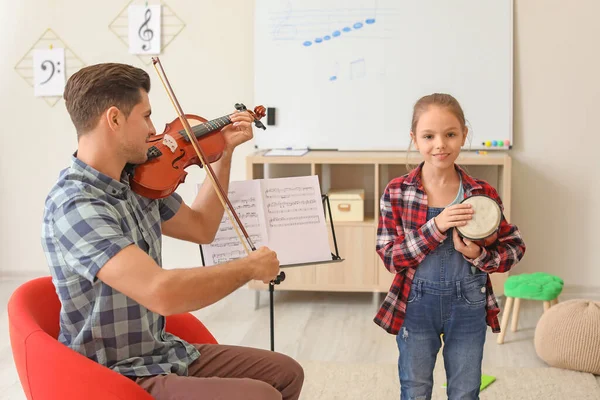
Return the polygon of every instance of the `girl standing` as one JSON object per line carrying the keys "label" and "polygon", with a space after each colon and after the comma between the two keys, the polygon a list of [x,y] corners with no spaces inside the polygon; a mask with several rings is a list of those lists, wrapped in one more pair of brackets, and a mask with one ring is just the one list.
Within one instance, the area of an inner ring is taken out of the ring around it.
{"label": "girl standing", "polygon": [[398,365],[402,399],[431,399],[433,383],[433,370],[443,337],[444,345],[443,354],[448,384],[448,399],[479,399],[483,350],[488,324],[496,334],[500,330],[498,319],[499,308],[492,290],[489,273],[508,271],[522,259],[526,247],[517,226],[508,223],[503,215],[495,242],[483,248],[469,240],[461,238],[454,228],[466,224],[472,217],[473,211],[469,205],[458,204],[465,198],[479,194],[486,195],[497,201],[503,211],[501,199],[494,188],[486,182],[472,177],[455,164],[468,133],[463,112],[457,100],[450,95],[437,93],[420,98],[414,106],[410,136],[424,160],[420,165],[408,174],[394,179],[388,184],[382,197],[376,249],[387,269],[395,275],[391,288],[374,321],[389,333],[396,335],[400,355]]}

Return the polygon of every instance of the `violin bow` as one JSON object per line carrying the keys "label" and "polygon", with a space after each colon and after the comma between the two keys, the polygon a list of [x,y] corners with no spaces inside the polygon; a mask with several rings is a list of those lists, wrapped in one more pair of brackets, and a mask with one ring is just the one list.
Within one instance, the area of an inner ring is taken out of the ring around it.
{"label": "violin bow", "polygon": [[[250,254],[247,243],[254,252],[256,249],[250,237],[244,227],[217,178],[210,164],[205,160],[207,159],[192,130],[174,93],[160,61],[158,57],[152,57],[153,65],[172,103],[175,108],[179,118],[200,160],[205,167],[208,175],[213,183],[213,186],[225,211],[226,211],[231,222],[247,254]],[[237,224],[243,232],[244,240],[238,229]],[[234,223],[233,218],[238,223]]]}

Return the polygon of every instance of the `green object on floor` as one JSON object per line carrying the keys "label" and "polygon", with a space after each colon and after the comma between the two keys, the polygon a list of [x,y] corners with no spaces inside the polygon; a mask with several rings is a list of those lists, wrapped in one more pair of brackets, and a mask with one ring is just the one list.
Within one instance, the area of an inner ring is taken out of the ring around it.
{"label": "green object on floor", "polygon": [[522,274],[508,277],[504,285],[504,289],[506,297],[511,297],[525,299],[547,301],[554,300],[561,293],[564,283],[562,279],[556,276],[542,272],[527,274]]}
{"label": "green object on floor", "polygon": [[[493,376],[482,374],[480,389],[480,393],[482,391],[497,379]],[[444,382],[443,387],[446,388],[447,386],[446,382],[445,384]]]}

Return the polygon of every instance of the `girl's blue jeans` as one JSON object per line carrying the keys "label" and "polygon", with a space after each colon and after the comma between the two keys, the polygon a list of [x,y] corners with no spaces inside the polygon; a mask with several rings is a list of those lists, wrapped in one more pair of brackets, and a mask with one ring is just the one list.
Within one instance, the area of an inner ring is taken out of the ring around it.
{"label": "girl's blue jeans", "polygon": [[485,303],[486,299],[486,274],[478,274],[454,282],[436,283],[419,280],[413,282],[404,324],[396,338],[400,354],[398,366],[401,386],[401,400],[426,400],[431,399],[433,384],[433,371],[438,353],[442,343],[442,333],[444,344],[443,355],[447,378],[447,392],[449,400],[478,400],[481,380],[481,367],[487,327]]}

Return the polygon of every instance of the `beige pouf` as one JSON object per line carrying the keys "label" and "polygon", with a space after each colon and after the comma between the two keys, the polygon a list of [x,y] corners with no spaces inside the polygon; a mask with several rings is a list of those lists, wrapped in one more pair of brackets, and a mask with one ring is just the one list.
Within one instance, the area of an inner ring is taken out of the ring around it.
{"label": "beige pouf", "polygon": [[577,299],[563,302],[552,307],[543,314],[538,323],[535,332],[535,347],[537,355],[548,364],[554,367],[592,373],[600,376],[600,302]]}

